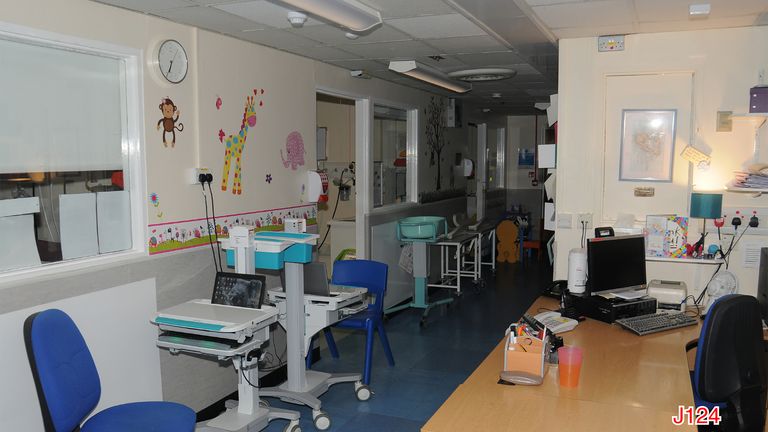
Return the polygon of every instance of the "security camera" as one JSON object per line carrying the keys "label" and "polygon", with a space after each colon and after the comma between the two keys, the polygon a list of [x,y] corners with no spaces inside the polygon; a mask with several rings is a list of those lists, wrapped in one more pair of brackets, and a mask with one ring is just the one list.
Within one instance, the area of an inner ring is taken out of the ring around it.
{"label": "security camera", "polygon": [[306,14],[300,12],[292,11],[288,13],[287,18],[292,27],[297,28],[301,28],[306,22],[308,18]]}

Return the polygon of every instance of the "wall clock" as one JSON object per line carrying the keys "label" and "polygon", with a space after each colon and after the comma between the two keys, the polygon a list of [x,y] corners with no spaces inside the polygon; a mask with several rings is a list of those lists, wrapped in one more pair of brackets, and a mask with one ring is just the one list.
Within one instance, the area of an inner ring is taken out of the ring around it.
{"label": "wall clock", "polygon": [[188,56],[183,46],[177,40],[168,39],[161,43],[157,52],[157,63],[161,74],[168,82],[176,84],[184,80],[187,74],[188,68]]}

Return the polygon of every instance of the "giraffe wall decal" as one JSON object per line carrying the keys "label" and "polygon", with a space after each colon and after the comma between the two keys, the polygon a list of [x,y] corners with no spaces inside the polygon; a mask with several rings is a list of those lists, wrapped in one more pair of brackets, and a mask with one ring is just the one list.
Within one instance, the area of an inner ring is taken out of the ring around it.
{"label": "giraffe wall decal", "polygon": [[[255,96],[263,95],[264,91],[262,88],[258,91],[253,89],[254,96],[247,96],[246,99],[244,112],[240,130],[237,134],[233,134],[226,137],[223,141],[225,145],[225,154],[221,187],[221,191],[226,191],[229,179],[230,166],[234,163],[234,169],[232,187],[232,193],[238,195],[242,194],[242,176],[241,163],[242,155],[249,129],[255,127],[257,120],[255,109]],[[263,101],[259,101],[259,106],[263,106]]]}

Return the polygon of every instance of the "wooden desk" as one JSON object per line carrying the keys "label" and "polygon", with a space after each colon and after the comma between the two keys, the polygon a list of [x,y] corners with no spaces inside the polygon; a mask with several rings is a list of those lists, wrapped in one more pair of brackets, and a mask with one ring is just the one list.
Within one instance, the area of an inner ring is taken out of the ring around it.
{"label": "wooden desk", "polygon": [[[584,357],[579,386],[575,388],[559,387],[557,366],[550,366],[542,386],[510,386],[497,384],[503,361],[504,338],[466,381],[457,388],[449,398],[423,427],[421,432],[438,432],[479,430],[492,431],[546,430],[576,432],[581,431],[695,431],[694,426],[674,426],[670,419],[677,414],[679,405],[692,406],[693,402],[685,344],[699,335],[700,325],[640,337],[618,326],[587,319],[573,331],[562,334],[565,344],[584,348]],[[554,299],[540,298],[527,310],[533,316],[539,308],[556,309],[557,303]]]}

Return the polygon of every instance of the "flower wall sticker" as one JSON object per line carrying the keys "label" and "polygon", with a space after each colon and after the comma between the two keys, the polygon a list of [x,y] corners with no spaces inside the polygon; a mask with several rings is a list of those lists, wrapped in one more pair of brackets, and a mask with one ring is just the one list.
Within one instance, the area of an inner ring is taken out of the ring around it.
{"label": "flower wall sticker", "polygon": [[271,184],[271,183],[273,179],[271,174],[266,174],[266,176],[265,181],[270,184]]}
{"label": "flower wall sticker", "polygon": [[158,194],[153,192],[149,196],[150,202],[154,207],[156,210],[156,217],[160,219],[163,217],[163,212],[159,210],[160,200],[159,201],[159,196]]}
{"label": "flower wall sticker", "polygon": [[220,110],[222,105],[222,101],[221,97],[218,97],[218,95],[215,103],[217,110]]}

